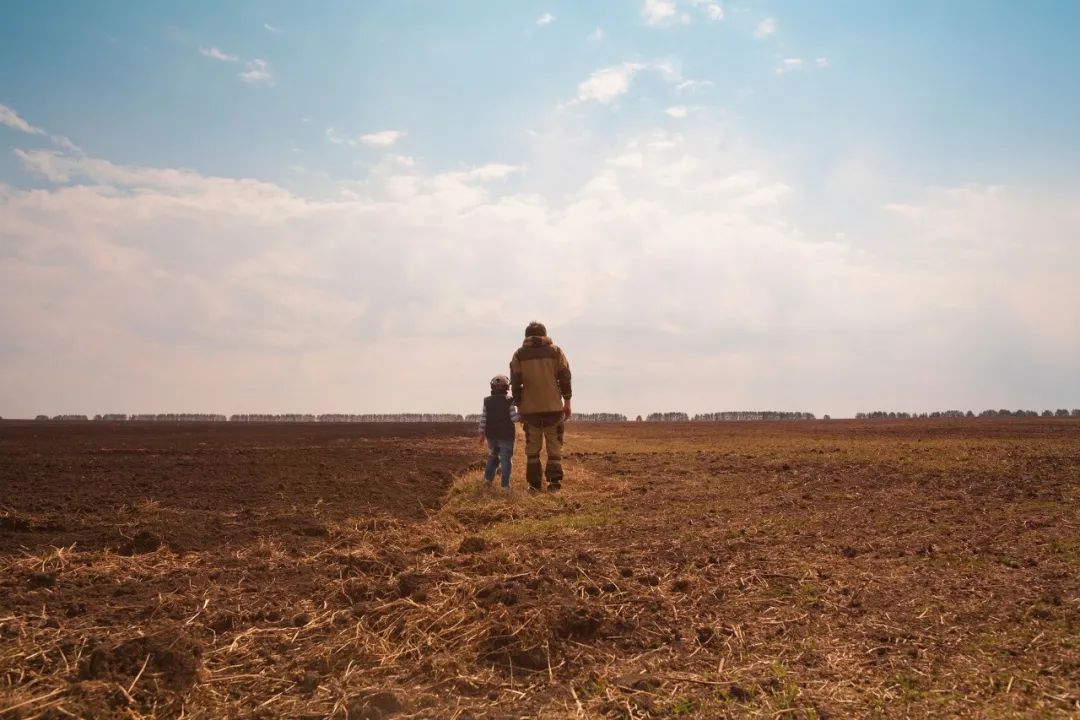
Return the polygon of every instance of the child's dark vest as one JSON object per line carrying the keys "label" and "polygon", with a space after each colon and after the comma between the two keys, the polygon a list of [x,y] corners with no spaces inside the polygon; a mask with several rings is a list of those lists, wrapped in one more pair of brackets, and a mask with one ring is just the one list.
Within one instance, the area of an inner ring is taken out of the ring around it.
{"label": "child's dark vest", "polygon": [[488,439],[511,440],[515,438],[515,429],[510,414],[511,399],[506,394],[494,394],[485,398],[484,403],[486,418],[485,435]]}

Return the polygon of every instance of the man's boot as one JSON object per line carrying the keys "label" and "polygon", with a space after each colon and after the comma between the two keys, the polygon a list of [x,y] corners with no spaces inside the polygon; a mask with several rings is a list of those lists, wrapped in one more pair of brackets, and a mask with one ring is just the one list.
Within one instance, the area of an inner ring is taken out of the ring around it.
{"label": "man's boot", "polygon": [[534,490],[542,490],[542,484],[543,470],[539,456],[535,457],[527,457],[526,477],[529,487]]}
{"label": "man's boot", "polygon": [[548,484],[548,491],[553,493],[558,492],[561,488],[561,482],[563,478],[563,471],[561,465],[561,461],[556,461],[549,458],[545,473]]}

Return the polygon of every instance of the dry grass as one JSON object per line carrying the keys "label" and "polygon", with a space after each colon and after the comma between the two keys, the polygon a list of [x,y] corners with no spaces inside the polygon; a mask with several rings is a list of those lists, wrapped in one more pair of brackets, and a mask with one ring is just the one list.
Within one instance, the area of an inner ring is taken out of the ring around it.
{"label": "dry grass", "polygon": [[[166,548],[131,556],[66,548],[0,557],[12,610],[0,610],[0,717],[592,718],[1071,717],[1080,710],[1080,597],[1078,592],[1080,525],[1075,509],[1080,443],[1076,430],[1035,441],[979,436],[977,422],[965,436],[922,435],[912,430],[855,433],[749,426],[698,429],[679,436],[672,428],[572,428],[566,490],[556,497],[483,490],[478,469],[459,474],[444,504],[420,521],[360,516],[329,525],[329,536],[297,542],[270,533],[238,549],[175,553]],[[514,487],[522,488],[520,457]]]}

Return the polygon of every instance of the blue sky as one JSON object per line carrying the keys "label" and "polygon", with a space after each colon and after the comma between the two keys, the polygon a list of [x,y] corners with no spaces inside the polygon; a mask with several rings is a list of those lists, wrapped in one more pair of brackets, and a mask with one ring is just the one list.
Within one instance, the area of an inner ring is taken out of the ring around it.
{"label": "blue sky", "polygon": [[579,376],[579,408],[629,412],[770,407],[842,415],[865,409],[1080,405],[1077,267],[1080,90],[1072,74],[1079,63],[1080,8],[1069,2],[743,2],[659,0],[595,3],[415,2],[13,3],[0,33],[0,279],[13,295],[0,327],[11,342],[0,354],[0,413],[143,411],[467,410],[533,315],[548,320]]}
{"label": "blue sky", "polygon": [[[725,19],[711,22],[686,2],[677,12],[690,12],[689,24],[674,19],[657,26],[644,22],[637,3],[436,3],[432,2],[324,3],[315,11],[287,2],[140,4],[120,1],[89,4],[61,2],[17,4],[1,32],[5,103],[56,131],[80,136],[88,151],[124,161],[193,167],[213,174],[282,177],[295,146],[332,167],[333,151],[325,147],[324,127],[410,127],[410,148],[437,167],[522,157],[520,135],[592,70],[631,59],[669,58],[688,76],[715,82],[701,100],[737,116],[741,126],[813,168],[855,144],[879,144],[926,182],[965,182],[974,170],[990,181],[1005,181],[1020,171],[1036,177],[1060,167],[1063,148],[1076,158],[1070,131],[1080,123],[1080,102],[1071,73],[1080,57],[1075,41],[1080,11],[1073,3],[725,3]],[[269,62],[275,87],[237,85],[235,70],[196,55],[211,46],[238,57]],[[831,71],[797,78],[774,75],[779,59],[827,57]],[[763,42],[752,35],[756,25],[775,17],[777,30]],[[548,26],[534,24],[545,11],[556,17]],[[605,33],[602,42],[589,39],[597,27]]]}

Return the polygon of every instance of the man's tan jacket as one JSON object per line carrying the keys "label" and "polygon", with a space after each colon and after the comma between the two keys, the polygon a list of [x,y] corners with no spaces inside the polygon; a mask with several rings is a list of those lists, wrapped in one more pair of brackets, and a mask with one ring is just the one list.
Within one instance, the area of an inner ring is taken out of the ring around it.
{"label": "man's tan jacket", "polygon": [[544,419],[555,419],[561,415],[563,400],[571,397],[571,374],[568,361],[563,351],[546,336],[526,337],[521,348],[515,351],[510,364],[512,393],[521,415],[528,421],[530,416],[540,416]]}

